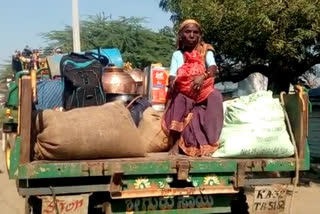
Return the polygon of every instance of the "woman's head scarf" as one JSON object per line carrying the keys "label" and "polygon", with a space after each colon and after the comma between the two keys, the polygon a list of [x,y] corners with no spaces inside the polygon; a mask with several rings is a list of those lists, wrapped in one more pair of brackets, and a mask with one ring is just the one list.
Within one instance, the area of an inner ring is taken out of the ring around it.
{"label": "woman's head scarf", "polygon": [[180,34],[184,27],[185,27],[190,24],[192,24],[196,25],[199,29],[201,32],[201,26],[196,20],[192,19],[187,19],[181,23],[178,29],[178,33]]}
{"label": "woman's head scarf", "polygon": [[195,49],[199,51],[201,55],[205,56],[207,51],[210,50],[214,51],[214,48],[210,45],[205,43],[202,39],[202,31],[201,26],[196,20],[192,19],[187,19],[181,23],[178,29],[177,41],[176,46],[177,44],[177,49],[180,49],[180,51],[183,47],[183,42],[184,42],[181,37],[182,32],[184,28],[188,25],[192,24],[196,25],[199,29],[200,31],[200,35],[198,43],[195,48]]}

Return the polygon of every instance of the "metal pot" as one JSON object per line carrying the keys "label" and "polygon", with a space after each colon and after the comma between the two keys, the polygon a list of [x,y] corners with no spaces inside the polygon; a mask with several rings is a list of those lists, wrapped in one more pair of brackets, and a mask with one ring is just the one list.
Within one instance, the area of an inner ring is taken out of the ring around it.
{"label": "metal pot", "polygon": [[126,72],[134,79],[134,80],[136,84],[137,90],[137,94],[144,95],[145,93],[144,84],[145,86],[145,74],[139,69],[134,69]]}
{"label": "metal pot", "polygon": [[137,89],[136,84],[134,80],[128,73],[124,72],[123,68],[117,67],[104,67],[104,72],[102,76],[102,83],[104,91],[107,94],[136,94]]}
{"label": "metal pot", "polygon": [[117,100],[121,100],[122,102],[127,103],[134,99],[137,95],[127,94],[106,94],[106,102],[112,102]]}
{"label": "metal pot", "polygon": [[139,69],[133,69],[126,72],[133,78],[135,82],[143,82],[144,80],[144,73]]}

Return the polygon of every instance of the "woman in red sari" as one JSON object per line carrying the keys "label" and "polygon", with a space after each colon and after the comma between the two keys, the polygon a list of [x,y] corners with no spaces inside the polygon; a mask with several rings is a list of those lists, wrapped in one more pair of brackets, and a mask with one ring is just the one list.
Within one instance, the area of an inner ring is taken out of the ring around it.
{"label": "woman in red sari", "polygon": [[218,147],[218,142],[223,124],[223,114],[222,97],[220,92],[214,89],[214,79],[217,73],[217,68],[214,57],[214,50],[212,46],[203,42],[200,24],[194,20],[188,19],[181,24],[179,28],[177,40],[177,50],[173,53],[170,71],[170,78],[171,92],[162,124],[163,129],[168,136],[173,140],[174,145],[170,152],[172,154],[179,154],[179,149],[184,153],[191,156],[204,156],[209,155],[216,151]]}

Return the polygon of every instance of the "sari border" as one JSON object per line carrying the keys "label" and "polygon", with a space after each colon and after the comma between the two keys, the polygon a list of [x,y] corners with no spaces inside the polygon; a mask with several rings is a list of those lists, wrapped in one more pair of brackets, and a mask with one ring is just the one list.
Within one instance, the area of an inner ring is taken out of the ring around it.
{"label": "sari border", "polygon": [[[192,119],[193,117],[193,113],[189,113],[186,118],[183,119],[183,122],[180,122],[175,120],[171,121],[170,127],[168,128],[165,122],[164,118],[162,118],[161,124],[162,128],[162,129],[167,136],[171,135],[170,134],[170,130],[176,131],[181,133],[186,127]],[[164,115],[163,117],[165,116],[165,113]]]}
{"label": "sari border", "polygon": [[219,147],[219,141],[216,142],[211,145],[209,144],[201,146],[199,147],[201,148],[193,147],[187,147],[185,146],[185,142],[182,136],[181,137],[179,141],[179,146],[184,153],[188,155],[193,157],[202,156],[206,156],[214,153]]}
{"label": "sari border", "polygon": [[178,132],[182,132],[184,128],[184,123],[182,122],[178,122],[180,121],[173,120],[172,122],[171,120],[170,129],[171,130],[173,130]]}

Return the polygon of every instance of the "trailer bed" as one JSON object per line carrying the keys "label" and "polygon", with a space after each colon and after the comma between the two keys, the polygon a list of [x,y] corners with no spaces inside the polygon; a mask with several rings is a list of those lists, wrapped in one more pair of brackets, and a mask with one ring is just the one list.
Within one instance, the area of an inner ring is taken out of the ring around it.
{"label": "trailer bed", "polygon": [[[141,175],[172,174],[176,174],[180,163],[183,163],[189,165],[189,173],[208,173],[231,172],[236,172],[239,165],[246,165],[246,171],[258,172],[285,171],[295,171],[295,157],[283,158],[253,158],[251,159],[227,158],[195,157],[191,157],[184,155],[170,155],[165,152],[162,153],[149,153],[146,157],[126,158],[109,159],[89,160],[48,161],[48,160],[35,161],[25,164],[18,165],[15,171],[12,171],[11,177],[21,179],[53,178],[66,177],[106,176],[110,176],[116,172],[120,172],[126,175]],[[301,170],[309,168],[309,162],[305,159],[300,160],[300,168]],[[309,153],[308,149],[305,150]]]}

